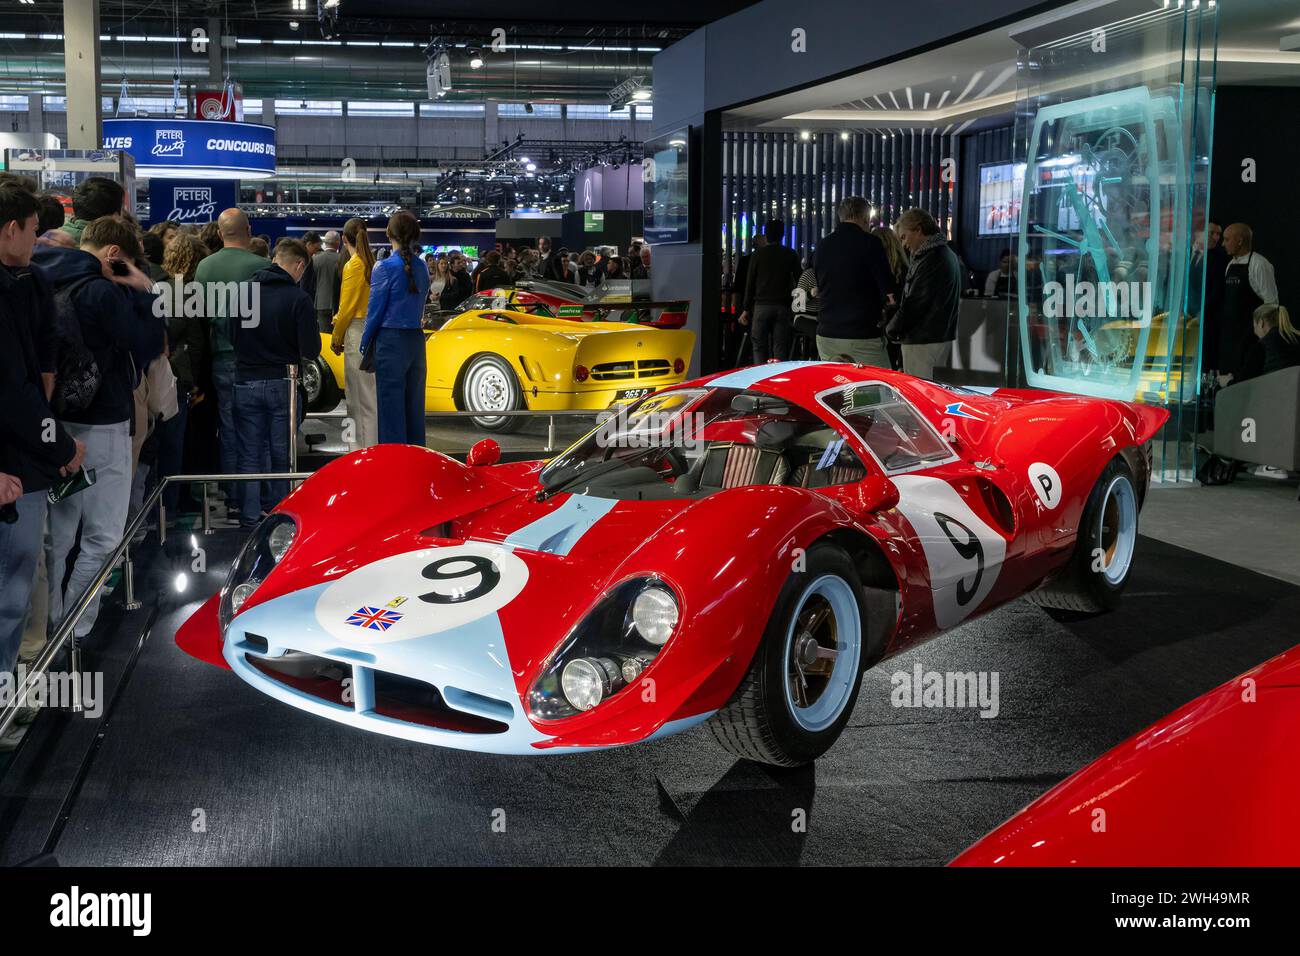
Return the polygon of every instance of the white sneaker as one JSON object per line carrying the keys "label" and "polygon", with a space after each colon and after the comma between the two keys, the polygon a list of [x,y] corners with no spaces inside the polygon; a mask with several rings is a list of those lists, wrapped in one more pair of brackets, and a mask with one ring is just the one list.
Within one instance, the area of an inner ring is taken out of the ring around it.
{"label": "white sneaker", "polygon": [[1288,480],[1290,474],[1285,470],[1273,466],[1261,465],[1251,472],[1256,477],[1278,480]]}
{"label": "white sneaker", "polygon": [[29,728],[29,725],[16,723],[2,736],[0,736],[0,753],[10,753],[17,749]]}

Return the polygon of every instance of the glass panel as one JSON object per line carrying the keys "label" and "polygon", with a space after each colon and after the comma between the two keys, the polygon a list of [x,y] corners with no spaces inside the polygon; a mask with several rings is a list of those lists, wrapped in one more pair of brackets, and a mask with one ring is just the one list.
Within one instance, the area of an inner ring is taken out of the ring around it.
{"label": "glass panel", "polygon": [[1024,168],[1018,223],[1018,299],[1007,359],[1009,383],[1169,407],[1172,416],[1156,447],[1156,475],[1166,478],[1192,477],[1198,409],[1202,290],[1217,18],[1217,5],[1169,5],[1157,10],[1022,49],[1014,157]]}

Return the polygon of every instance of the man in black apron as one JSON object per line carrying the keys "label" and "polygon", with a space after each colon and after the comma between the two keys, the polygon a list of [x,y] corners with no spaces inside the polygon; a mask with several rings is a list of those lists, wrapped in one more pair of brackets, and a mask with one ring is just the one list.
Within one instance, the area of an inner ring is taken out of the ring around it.
{"label": "man in black apron", "polygon": [[[1218,349],[1218,370],[1221,383],[1230,376],[1234,379],[1239,378],[1248,354],[1258,344],[1253,329],[1253,315],[1256,308],[1268,301],[1276,301],[1276,293],[1271,264],[1253,251],[1250,226],[1235,222],[1224,231],[1223,242],[1226,251],[1232,258],[1225,272]],[[1255,276],[1252,282],[1252,265]]]}

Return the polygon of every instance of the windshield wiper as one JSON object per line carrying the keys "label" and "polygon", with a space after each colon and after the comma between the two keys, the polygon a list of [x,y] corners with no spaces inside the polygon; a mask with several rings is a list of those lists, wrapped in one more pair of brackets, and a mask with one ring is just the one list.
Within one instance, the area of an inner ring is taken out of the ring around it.
{"label": "windshield wiper", "polygon": [[542,489],[536,496],[537,501],[544,501],[583,480],[617,470],[626,464],[623,460],[616,458],[588,465],[587,459],[573,466],[561,468],[545,476],[542,480]]}

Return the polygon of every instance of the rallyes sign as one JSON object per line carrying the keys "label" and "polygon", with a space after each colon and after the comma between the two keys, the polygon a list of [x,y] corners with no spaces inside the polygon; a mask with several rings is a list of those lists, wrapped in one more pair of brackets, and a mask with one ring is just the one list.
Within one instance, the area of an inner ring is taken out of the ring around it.
{"label": "rallyes sign", "polygon": [[104,119],[104,148],[129,152],[135,160],[137,174],[144,177],[247,179],[269,177],[275,174],[276,156],[275,131],[273,127],[249,123],[161,118]]}

